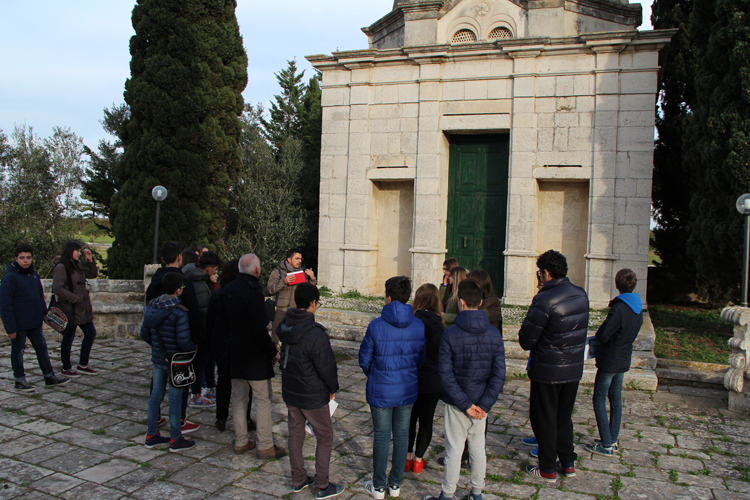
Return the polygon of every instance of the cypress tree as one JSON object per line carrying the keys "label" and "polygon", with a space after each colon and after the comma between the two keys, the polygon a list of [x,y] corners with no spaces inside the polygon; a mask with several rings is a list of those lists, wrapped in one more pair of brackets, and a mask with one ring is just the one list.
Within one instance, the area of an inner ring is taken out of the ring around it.
{"label": "cypress tree", "polygon": [[124,152],[116,176],[122,187],[113,197],[111,215],[115,239],[107,261],[111,277],[134,278],[142,276],[142,266],[151,260],[155,203],[150,194],[153,186],[160,184],[168,188],[169,196],[162,204],[159,241],[176,240],[184,245],[205,242],[220,244],[223,233],[229,187],[240,168],[241,158],[238,144],[241,133],[240,115],[245,107],[241,93],[247,84],[247,60],[235,14],[236,0],[138,0],[131,15],[135,34],[130,40],[131,78],[126,81],[124,98],[131,112],[122,129]]}
{"label": "cypress tree", "polygon": [[304,110],[304,99],[305,87],[302,82],[304,71],[298,74],[295,60],[290,60],[286,68],[275,74],[281,90],[281,94],[275,96],[275,102],[271,102],[270,115],[270,121],[260,118],[263,128],[264,137],[271,143],[277,153],[282,149],[284,141],[289,137],[300,138],[302,131],[302,114]]}
{"label": "cypress tree", "polygon": [[690,202],[692,225],[687,242],[687,250],[702,278],[707,280],[712,301],[739,298],[743,251],[744,219],[735,209],[736,198],[750,190],[750,22],[750,0],[701,0],[695,3],[693,14],[693,49],[696,61],[693,71],[696,94],[695,106],[686,137],[691,176],[695,183]]}

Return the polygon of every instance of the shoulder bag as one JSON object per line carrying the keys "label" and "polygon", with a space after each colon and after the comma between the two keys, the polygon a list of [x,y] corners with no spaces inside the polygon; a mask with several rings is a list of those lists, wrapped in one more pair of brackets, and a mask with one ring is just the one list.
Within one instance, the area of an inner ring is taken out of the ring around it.
{"label": "shoulder bag", "polygon": [[[74,311],[66,311],[57,300],[54,292],[51,296],[47,313],[43,319],[43,322],[56,331],[61,333],[65,331],[70,321],[74,320]],[[67,279],[67,285],[72,294],[73,290],[70,273],[66,273]]]}
{"label": "shoulder bag", "polygon": [[167,357],[167,352],[164,345],[159,329],[155,328],[156,335],[163,354],[165,356],[165,360],[169,366],[169,381],[172,386],[176,388],[181,388],[192,385],[196,380],[196,375],[193,363],[197,351],[187,352],[178,352],[171,356],[171,359]]}

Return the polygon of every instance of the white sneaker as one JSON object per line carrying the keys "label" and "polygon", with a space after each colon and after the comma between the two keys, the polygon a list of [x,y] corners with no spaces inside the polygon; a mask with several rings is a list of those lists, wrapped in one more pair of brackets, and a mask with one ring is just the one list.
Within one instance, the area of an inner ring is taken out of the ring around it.
{"label": "white sneaker", "polygon": [[371,496],[377,500],[383,500],[385,497],[385,488],[383,487],[379,488],[375,488],[373,481],[367,481],[365,484],[365,491],[371,495]]}
{"label": "white sneaker", "polygon": [[388,488],[390,497],[399,497],[400,495],[400,485],[389,485]]}

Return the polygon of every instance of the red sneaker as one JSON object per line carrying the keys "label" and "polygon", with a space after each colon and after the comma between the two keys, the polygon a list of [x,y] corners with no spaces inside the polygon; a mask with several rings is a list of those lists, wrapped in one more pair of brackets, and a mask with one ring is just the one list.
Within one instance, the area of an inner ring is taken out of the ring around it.
{"label": "red sneaker", "polygon": [[407,472],[411,472],[412,468],[413,462],[412,460],[407,459],[405,464],[405,468],[404,471]]}
{"label": "red sneaker", "polygon": [[89,375],[96,375],[100,372],[99,371],[92,368],[91,369],[89,365],[84,366],[78,365],[77,367],[77,371],[84,374]]}
{"label": "red sneaker", "polygon": [[200,428],[200,425],[196,423],[193,423],[189,421],[185,420],[186,421],[182,424],[181,429],[182,434],[186,434],[189,433],[194,432]]}
{"label": "red sneaker", "polygon": [[167,417],[163,416],[161,416],[158,421],[157,424],[157,426],[161,426],[165,424],[167,421]]}
{"label": "red sneaker", "polygon": [[426,464],[426,461],[422,458],[418,458],[413,461],[412,466],[412,471],[417,474],[421,473]]}
{"label": "red sneaker", "polygon": [[80,378],[81,374],[71,367],[71,368],[67,370],[63,369],[61,370],[61,374],[66,377],[72,379],[76,378]]}

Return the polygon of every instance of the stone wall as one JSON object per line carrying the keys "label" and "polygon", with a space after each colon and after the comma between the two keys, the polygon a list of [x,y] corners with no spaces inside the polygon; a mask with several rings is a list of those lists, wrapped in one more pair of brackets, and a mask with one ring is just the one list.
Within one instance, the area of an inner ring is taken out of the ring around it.
{"label": "stone wall", "polygon": [[[97,279],[88,281],[94,315],[94,322],[98,336],[121,338],[133,338],[138,336],[142,319],[145,297],[144,282],[139,280],[110,280]],[[51,294],[52,280],[42,280],[45,292],[45,299],[48,303]],[[60,336],[57,332],[45,326],[45,334],[48,339],[59,340]],[[4,330],[0,324],[0,338],[7,340]]]}

